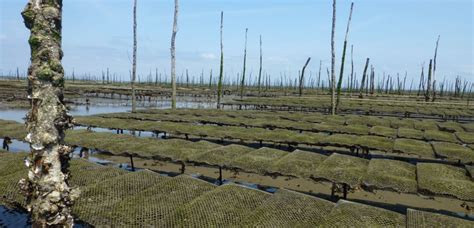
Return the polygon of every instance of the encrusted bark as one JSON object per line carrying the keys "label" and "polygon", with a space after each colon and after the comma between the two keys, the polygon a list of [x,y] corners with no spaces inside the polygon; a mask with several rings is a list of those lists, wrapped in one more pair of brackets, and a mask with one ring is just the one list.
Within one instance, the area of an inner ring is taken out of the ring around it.
{"label": "encrusted bark", "polygon": [[333,13],[332,22],[331,43],[331,81],[330,85],[331,91],[331,114],[334,115],[336,114],[336,107],[335,92],[336,86],[335,82],[336,78],[335,73],[335,36],[336,16],[336,0],[333,0]]}
{"label": "encrusted bark", "polygon": [[223,11],[221,11],[221,16],[220,35],[220,47],[221,51],[220,62],[220,71],[218,85],[218,94],[217,107],[219,110],[221,101],[222,93],[222,86],[224,61],[223,42]]}
{"label": "encrusted bark", "polygon": [[135,87],[136,75],[137,55],[137,21],[136,16],[137,4],[137,0],[134,0],[133,13],[133,54],[132,73],[131,81],[132,99],[132,112],[136,112],[136,94]]}
{"label": "encrusted bark", "polygon": [[349,30],[352,17],[353,7],[354,7],[354,3],[352,2],[348,21],[347,26],[343,48],[342,58],[341,63],[340,74],[337,86],[337,95],[335,109],[337,112],[340,102],[340,100],[342,85],[344,70],[345,59],[347,44]]}
{"label": "encrusted bark", "polygon": [[245,46],[244,53],[243,70],[241,82],[240,93],[240,97],[242,100],[244,93],[245,81],[246,71],[246,67],[247,49],[247,40],[248,28],[246,28],[245,35]]}
{"label": "encrusted bark", "polygon": [[[367,58],[365,66],[363,76],[362,74],[362,78],[359,94],[359,98],[363,98],[363,95],[364,87],[366,83],[365,83],[367,76],[367,71],[369,64],[370,58]],[[388,84],[388,81],[387,82]]]}
{"label": "encrusted bark", "polygon": [[311,57],[309,57],[305,63],[305,64],[302,69],[299,81],[299,95],[301,98],[303,91],[304,76],[306,68],[308,65],[311,59]]}
{"label": "encrusted bark", "polygon": [[260,34],[260,57],[259,61],[260,65],[259,68],[258,85],[258,93],[260,96],[261,88],[261,84],[262,70],[263,60],[262,43],[262,37]]}
{"label": "encrusted bark", "polygon": [[176,51],[175,44],[177,31],[178,29],[178,8],[179,10],[178,0],[175,0],[174,20],[173,24],[173,28],[171,42],[171,67],[172,87],[172,109],[176,109]]}
{"label": "encrusted bark", "polygon": [[31,100],[31,110],[28,114],[26,123],[28,132],[26,139],[30,144],[31,152],[24,164],[29,168],[28,178],[20,180],[21,190],[25,192],[27,199],[27,208],[31,213],[35,226],[47,226],[58,225],[72,227],[73,221],[70,208],[74,200],[78,195],[78,191],[72,190],[68,185],[68,165],[70,148],[64,145],[64,131],[71,126],[72,117],[68,115],[63,99],[64,77],[64,72],[61,61],[63,55],[61,45],[62,0],[30,0],[22,13],[26,27],[31,31],[29,42],[31,49],[31,65],[28,70],[28,96]]}

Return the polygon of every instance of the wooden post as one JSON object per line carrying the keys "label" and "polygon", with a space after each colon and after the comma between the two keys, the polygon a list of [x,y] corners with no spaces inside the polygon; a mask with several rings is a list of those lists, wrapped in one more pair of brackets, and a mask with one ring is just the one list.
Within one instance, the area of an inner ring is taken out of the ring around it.
{"label": "wooden post", "polygon": [[178,0],[175,0],[174,20],[173,24],[173,28],[171,42],[171,70],[172,90],[172,109],[176,109],[176,48],[175,46],[176,36],[178,28],[178,11],[179,9]]}
{"label": "wooden post", "polygon": [[344,69],[345,59],[347,44],[348,36],[353,9],[354,4],[352,1],[351,5],[349,17],[346,30],[342,56],[340,72],[337,88],[337,97],[335,109],[337,112],[337,110],[339,106],[341,93],[343,77]]}
{"label": "wooden post", "polygon": [[369,64],[370,58],[367,58],[365,66],[363,76],[362,74],[362,78],[359,94],[359,98],[363,98],[363,95],[364,87],[367,75],[367,71]]}
{"label": "wooden post", "polygon": [[[218,90],[217,105],[217,109],[221,108],[220,107],[221,100],[222,94],[222,88],[223,72],[224,68],[223,67],[224,62],[223,43],[223,11],[221,11],[221,17],[220,36],[220,46],[221,50],[220,65],[220,72],[218,84]],[[212,79],[212,76],[211,77]]]}
{"label": "wooden post", "polygon": [[321,80],[320,82],[321,78],[322,63],[322,60],[320,60],[319,70],[318,74],[317,85],[317,89],[320,89],[321,83],[320,85]]}
{"label": "wooden post", "polygon": [[430,99],[431,79],[432,81],[432,62],[434,62],[430,59],[429,67],[428,72],[428,79],[426,87],[425,96],[425,100],[427,103]]}
{"label": "wooden post", "polygon": [[436,98],[436,91],[435,84],[436,80],[435,75],[437,63],[437,55],[438,47],[440,38],[440,34],[437,39],[436,44],[434,57],[433,70],[433,76],[432,74],[433,80],[433,91],[432,102],[434,102]]}
{"label": "wooden post", "polygon": [[261,85],[262,69],[263,61],[262,44],[262,37],[260,34],[260,65],[259,69],[258,84],[258,93],[260,96],[261,89]]}
{"label": "wooden post", "polygon": [[135,170],[133,159],[133,155],[128,156],[130,157],[131,169],[132,171],[136,171]]}
{"label": "wooden post", "polygon": [[185,163],[183,162],[181,162],[181,166],[180,170],[181,174],[184,174],[185,172]]}
{"label": "wooden post", "polygon": [[31,64],[28,70],[28,97],[31,107],[26,119],[26,128],[28,132],[24,140],[30,144],[30,154],[25,161],[28,171],[27,177],[19,181],[19,190],[26,195],[26,209],[31,213],[32,227],[72,227],[74,223],[71,208],[75,199],[79,196],[79,192],[68,185],[69,172],[68,167],[72,149],[64,144],[64,132],[72,126],[72,117],[68,115],[63,95],[64,85],[64,70],[61,63],[63,53],[61,48],[62,36],[62,9],[63,5],[61,0],[29,0],[22,13],[26,28],[30,30],[29,42],[31,50]]}
{"label": "wooden post", "polygon": [[336,103],[335,96],[335,79],[336,81],[335,74],[335,36],[336,16],[336,0],[333,0],[333,13],[332,22],[331,43],[331,114],[334,115],[336,114],[336,106],[335,101]]}
{"label": "wooden post", "polygon": [[299,82],[299,95],[301,98],[303,89],[304,76],[305,70],[309,63],[311,59],[311,57],[309,57],[306,62],[303,68],[302,69]]}
{"label": "wooden post", "polygon": [[136,97],[135,86],[136,74],[137,54],[137,17],[136,13],[137,7],[137,0],[134,0],[133,13],[133,54],[132,73],[131,83],[132,95],[132,112],[136,112]]}
{"label": "wooden post", "polygon": [[351,72],[350,81],[349,92],[351,98],[352,96],[353,86],[354,74],[354,70],[353,53],[353,45],[351,45]]}
{"label": "wooden post", "polygon": [[246,69],[246,65],[247,49],[247,40],[248,28],[246,28],[245,33],[245,44],[244,53],[243,70],[241,82],[240,92],[240,96],[241,100],[243,98],[245,82]]}
{"label": "wooden post", "polygon": [[349,188],[348,184],[344,183],[343,184],[343,199],[347,199],[348,192],[348,188]]}
{"label": "wooden post", "polygon": [[222,167],[220,165],[219,168],[219,185],[222,185],[223,183],[222,171]]}

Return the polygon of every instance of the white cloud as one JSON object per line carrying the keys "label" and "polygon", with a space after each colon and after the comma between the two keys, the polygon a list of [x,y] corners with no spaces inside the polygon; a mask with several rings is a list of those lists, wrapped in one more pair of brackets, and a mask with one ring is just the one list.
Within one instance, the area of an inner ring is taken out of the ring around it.
{"label": "white cloud", "polygon": [[212,60],[216,59],[216,55],[215,55],[211,53],[203,53],[199,56],[203,59],[208,60]]}

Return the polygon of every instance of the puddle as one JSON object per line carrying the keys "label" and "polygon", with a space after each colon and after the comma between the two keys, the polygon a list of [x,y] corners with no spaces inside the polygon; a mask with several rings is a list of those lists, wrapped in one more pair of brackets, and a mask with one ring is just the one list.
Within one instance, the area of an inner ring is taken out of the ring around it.
{"label": "puddle", "polygon": [[[0,227],[4,227],[9,228],[9,227],[16,228],[27,228],[32,227],[29,214],[23,211],[12,209],[9,208],[2,205],[0,205]],[[79,223],[74,223],[74,228],[83,228],[90,227],[85,224]]]}
{"label": "puddle", "polygon": [[[131,110],[131,106],[127,102],[117,103],[110,99],[96,99],[100,102],[92,102],[91,98],[91,105],[70,105],[70,114],[73,116],[83,116],[99,114],[122,112],[126,112]],[[197,99],[190,100],[177,100],[177,108],[199,109],[214,108],[216,106],[215,102],[209,102]],[[29,109],[0,109],[0,119],[7,120],[11,120],[19,122],[25,122],[24,118]],[[171,102],[168,100],[159,100],[152,102],[143,102],[138,104],[138,109],[149,108],[167,109],[171,107]]]}
{"label": "puddle", "polygon": [[23,212],[16,210],[10,209],[4,206],[0,205],[0,227],[31,227],[31,223],[29,221],[29,217],[28,213]]}
{"label": "puddle", "polygon": [[[29,144],[25,143],[24,142],[13,139],[12,138],[11,142],[13,143],[9,144],[9,151],[15,153],[29,151],[30,149]],[[3,142],[3,138],[0,138],[0,142]]]}
{"label": "puddle", "polygon": [[[166,135],[163,133],[158,133],[147,131],[138,131],[124,130],[120,130],[120,134],[125,134],[134,136],[139,137],[146,137],[151,138],[162,139]],[[91,131],[96,132],[109,133],[118,134],[118,130],[104,128],[94,127],[89,128],[82,126],[75,126],[74,129],[77,130],[84,130],[88,129]],[[171,134],[166,134],[167,138],[171,136]]]}

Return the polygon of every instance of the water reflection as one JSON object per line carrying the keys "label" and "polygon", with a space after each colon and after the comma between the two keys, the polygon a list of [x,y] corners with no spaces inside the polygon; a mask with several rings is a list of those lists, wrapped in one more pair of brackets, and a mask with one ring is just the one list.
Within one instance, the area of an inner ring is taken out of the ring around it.
{"label": "water reflection", "polygon": [[29,216],[28,213],[17,211],[19,210],[13,210],[8,208],[1,205],[0,206],[0,227],[31,227],[31,224],[29,220]]}
{"label": "water reflection", "polygon": [[[91,99],[91,105],[86,105],[85,103],[82,105],[70,105],[70,114],[74,116],[81,116],[101,114],[109,113],[124,112],[130,111],[131,109],[130,105],[126,102],[122,103],[109,99]],[[177,101],[177,107],[180,108],[198,109],[215,108],[216,105],[215,102],[205,101],[197,99],[183,99]],[[28,109],[0,109],[0,119],[7,120],[11,120],[19,122],[25,122],[26,113],[28,112]],[[168,100],[159,100],[154,102],[147,102],[139,103],[138,109],[151,108],[166,109],[171,107],[171,102]]]}

